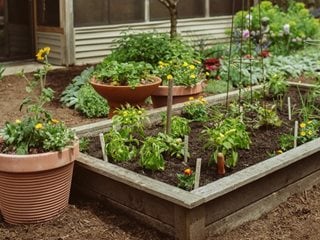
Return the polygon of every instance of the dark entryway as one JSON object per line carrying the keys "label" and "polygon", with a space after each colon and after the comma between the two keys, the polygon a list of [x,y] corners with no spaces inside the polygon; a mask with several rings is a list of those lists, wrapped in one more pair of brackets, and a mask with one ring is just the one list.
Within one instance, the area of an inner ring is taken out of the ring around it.
{"label": "dark entryway", "polygon": [[0,0],[0,61],[9,61],[23,59],[32,58],[34,54],[34,40],[33,17],[33,0]]}

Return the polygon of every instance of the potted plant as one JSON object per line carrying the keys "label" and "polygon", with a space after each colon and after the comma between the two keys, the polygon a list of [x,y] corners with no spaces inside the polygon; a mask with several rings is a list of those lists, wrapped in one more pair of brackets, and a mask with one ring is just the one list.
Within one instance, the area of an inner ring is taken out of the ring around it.
{"label": "potted plant", "polygon": [[203,89],[202,82],[205,78],[202,71],[202,66],[200,61],[194,60],[189,62],[177,59],[166,62],[160,61],[154,72],[163,79],[162,86],[159,86],[156,91],[153,92],[152,96],[153,107],[159,107],[166,106],[167,102],[167,98],[169,90],[167,85],[169,80],[173,80],[173,87],[172,91],[173,99],[173,103],[179,103],[187,101],[191,97],[198,97],[201,93]]}
{"label": "potted plant", "polygon": [[[26,90],[29,94],[22,103],[20,110],[23,106],[27,106],[26,115],[22,120],[17,120],[14,122],[7,122],[0,133],[0,209],[5,221],[13,224],[42,222],[53,218],[60,214],[67,207],[68,203],[72,177],[74,160],[79,155],[79,145],[75,134],[61,122],[51,117],[51,114],[46,111],[44,105],[53,99],[53,90],[45,87],[46,74],[50,68],[47,57],[51,49],[48,47],[40,50],[36,56],[38,61],[44,61],[44,67],[35,72],[31,81],[22,71],[21,75],[27,82]],[[39,90],[39,81],[40,83],[40,95],[34,93]]]}
{"label": "potted plant", "polygon": [[153,66],[145,62],[120,62],[107,58],[96,68],[93,74],[93,77],[90,82],[94,89],[107,100],[110,107],[109,113],[109,117],[113,116],[115,109],[119,108],[122,105],[128,104],[135,106],[143,105],[147,97],[149,97],[157,88],[161,82],[161,78],[152,75]]}

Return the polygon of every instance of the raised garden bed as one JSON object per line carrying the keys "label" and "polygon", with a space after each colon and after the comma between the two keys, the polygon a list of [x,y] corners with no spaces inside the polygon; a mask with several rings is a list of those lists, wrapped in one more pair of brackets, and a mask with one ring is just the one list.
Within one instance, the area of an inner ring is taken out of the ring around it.
{"label": "raised garden bed", "polygon": [[[294,192],[317,183],[320,175],[319,148],[320,139],[316,139],[284,153],[266,160],[228,176],[189,192],[133,172],[115,165],[84,154],[80,156],[76,165],[73,184],[75,190],[105,200],[112,205],[125,211],[150,225],[179,239],[204,239],[213,234],[234,228],[245,221],[256,218],[273,208]],[[106,130],[111,125],[110,120],[76,128],[79,135],[93,135]],[[223,94],[207,98],[210,103],[224,102],[227,97]],[[158,109],[150,112],[151,121],[159,121],[159,113],[165,109]],[[180,112],[182,105],[174,105],[174,111]],[[237,91],[229,94],[230,99],[237,97]]]}

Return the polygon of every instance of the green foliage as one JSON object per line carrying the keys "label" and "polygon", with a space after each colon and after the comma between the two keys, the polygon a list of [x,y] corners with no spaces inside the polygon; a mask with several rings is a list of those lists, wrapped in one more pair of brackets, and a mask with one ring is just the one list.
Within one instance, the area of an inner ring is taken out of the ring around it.
{"label": "green foliage", "polygon": [[0,64],[0,80],[3,78],[3,74],[5,70],[5,69],[4,65]]}
{"label": "green foliage", "polygon": [[299,131],[297,140],[298,144],[302,144],[312,140],[318,137],[319,137],[319,132],[320,124],[319,120],[314,119],[312,120],[306,120],[305,122],[301,122],[299,125]]}
{"label": "green foliage", "polygon": [[95,76],[96,80],[116,86],[129,86],[133,88],[133,89],[140,84],[144,84],[149,83],[154,81],[154,79],[150,78],[153,68],[151,64],[144,62],[119,62],[112,60],[106,58],[102,63],[98,65],[93,74]]}
{"label": "green foliage", "polygon": [[294,146],[294,136],[291,134],[282,134],[279,138],[279,142],[278,140],[281,150],[284,151],[282,152],[287,151],[293,148]]}
{"label": "green foliage", "polygon": [[[189,120],[183,117],[179,116],[172,116],[171,119],[171,136],[176,137],[174,138],[184,137],[184,136],[189,134],[191,130],[190,126],[189,125]],[[166,116],[163,120],[164,126],[166,122]]]}
{"label": "green foliage", "polygon": [[[224,80],[209,80],[207,83],[206,88],[205,86],[204,92],[211,94],[215,94],[226,93],[228,89],[228,82]],[[230,83],[229,85],[229,91],[230,91],[234,90],[233,86]]]}
{"label": "green foliage", "polygon": [[170,156],[174,156],[178,158],[180,158],[184,156],[184,143],[181,138],[177,138],[170,136],[172,135],[165,134],[160,132],[157,136],[158,139],[162,141],[166,144],[166,153],[170,155]]}
{"label": "green foliage", "polygon": [[85,137],[81,137],[80,139],[79,137],[79,146],[80,152],[86,153],[89,149],[90,142],[89,138]]}
{"label": "green foliage", "polygon": [[208,120],[208,104],[206,100],[202,97],[197,98],[199,99],[194,99],[193,97],[188,99],[190,100],[184,104],[182,111],[182,115],[188,119],[193,121],[197,121],[204,122]]}
{"label": "green foliage", "polygon": [[139,62],[143,61],[152,64],[154,67],[160,61],[168,61],[174,59],[182,59],[185,61],[189,62],[195,58],[196,53],[193,48],[186,44],[185,41],[178,37],[171,39],[169,35],[164,33],[150,32],[145,33],[124,33],[122,37],[116,42],[116,47],[109,58],[115,60],[119,62],[127,62],[134,61]]}
{"label": "green foliage", "polygon": [[87,83],[87,84],[83,85],[78,92],[77,102],[74,108],[78,110],[82,113],[88,118],[101,117],[107,116],[107,115],[109,111],[109,107],[107,101],[99,95],[96,92],[92,87],[91,85]]}
{"label": "green foliage", "polygon": [[[60,150],[75,140],[75,134],[61,122],[51,117],[44,107],[44,105],[53,99],[53,90],[45,87],[46,76],[51,66],[48,61],[47,57],[51,49],[47,47],[38,51],[37,57],[38,61],[44,61],[43,67],[35,72],[32,79],[30,79],[25,75],[23,71],[20,74],[27,82],[26,90],[29,95],[24,100],[20,107],[27,106],[27,114],[25,118],[11,123],[7,122],[1,132],[0,135],[3,139],[5,144],[5,152],[20,154],[34,153]],[[40,95],[35,94],[36,88],[40,88]]]}
{"label": "green foliage", "polygon": [[277,113],[276,105],[271,105],[273,106],[257,106],[256,108],[257,116],[255,120],[256,120],[256,124],[254,126],[255,128],[259,128],[263,126],[271,126],[280,127],[282,123],[282,122]]}
{"label": "green foliage", "polygon": [[286,80],[284,75],[282,74],[274,74],[269,78],[267,83],[266,84],[266,88],[267,94],[273,97],[277,97],[282,96],[288,91],[288,83]]}
{"label": "green foliage", "polygon": [[212,156],[211,160],[217,161],[217,153],[222,152],[226,158],[226,167],[232,168],[236,166],[238,159],[238,154],[237,149],[249,149],[250,144],[250,140],[248,132],[246,131],[246,127],[244,123],[238,118],[226,118],[215,126],[216,127],[208,128],[204,131],[205,137],[209,140],[206,146],[212,148],[213,150]]}
{"label": "green foliage", "polygon": [[176,59],[168,62],[159,61],[158,66],[154,69],[154,74],[158,76],[162,79],[162,85],[168,85],[168,80],[173,80],[173,85],[190,86],[194,86],[199,82],[204,79],[204,74],[203,76],[201,61],[193,60],[190,62],[183,60]]}
{"label": "green foliage", "polygon": [[188,169],[185,169],[183,174],[177,174],[178,182],[178,187],[188,191],[191,191],[193,189],[195,181],[195,175],[190,168],[186,168]]}
{"label": "green foliage", "polygon": [[141,166],[147,169],[154,170],[164,170],[164,159],[163,154],[166,150],[167,152],[167,147],[166,143],[162,141],[163,140],[158,137],[151,136],[146,138],[140,150],[140,158],[139,162]]}
{"label": "green foliage", "polygon": [[88,81],[91,77],[94,70],[94,67],[90,67],[82,71],[81,74],[73,78],[72,81],[65,89],[62,93],[60,98],[60,102],[62,102],[65,106],[70,107],[71,107],[75,106],[78,102],[78,94],[80,90]]}

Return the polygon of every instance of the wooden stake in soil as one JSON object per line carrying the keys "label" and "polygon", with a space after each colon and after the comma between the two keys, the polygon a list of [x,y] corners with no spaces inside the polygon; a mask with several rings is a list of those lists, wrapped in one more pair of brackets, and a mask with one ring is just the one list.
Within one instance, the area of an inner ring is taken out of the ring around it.
{"label": "wooden stake in soil", "polygon": [[166,133],[169,134],[171,133],[171,124],[172,108],[172,100],[173,96],[172,92],[173,88],[173,80],[171,79],[172,80],[168,80],[168,91],[167,106],[167,110]]}
{"label": "wooden stake in soil", "polygon": [[217,173],[220,175],[225,175],[225,161],[223,153],[218,153],[217,156]]}
{"label": "wooden stake in soil", "polygon": [[288,97],[288,118],[291,122],[291,99],[292,98]]}
{"label": "wooden stake in soil", "polygon": [[202,159],[201,158],[197,158],[196,165],[195,179],[194,188],[195,189],[199,188],[200,181],[201,167],[201,163]]}
{"label": "wooden stake in soil", "polygon": [[107,162],[108,162],[108,158],[107,155],[105,151],[105,144],[104,137],[103,133],[100,133],[99,135],[101,148],[103,156],[103,160]]}
{"label": "wooden stake in soil", "polygon": [[298,121],[295,121],[294,132],[294,148],[298,147],[297,146],[297,142],[298,132]]}
{"label": "wooden stake in soil", "polygon": [[184,137],[184,162],[187,163],[188,159],[188,150],[189,138],[186,134]]}

